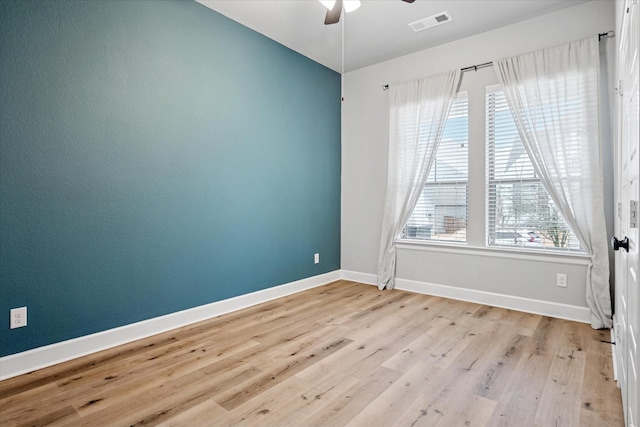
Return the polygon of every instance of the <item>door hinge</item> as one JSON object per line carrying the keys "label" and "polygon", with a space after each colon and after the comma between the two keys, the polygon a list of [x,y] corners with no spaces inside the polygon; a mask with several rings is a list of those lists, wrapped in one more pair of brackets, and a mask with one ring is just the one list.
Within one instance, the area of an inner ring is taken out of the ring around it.
{"label": "door hinge", "polygon": [[629,227],[632,228],[638,228],[637,213],[637,201],[633,200],[630,200],[629,221]]}

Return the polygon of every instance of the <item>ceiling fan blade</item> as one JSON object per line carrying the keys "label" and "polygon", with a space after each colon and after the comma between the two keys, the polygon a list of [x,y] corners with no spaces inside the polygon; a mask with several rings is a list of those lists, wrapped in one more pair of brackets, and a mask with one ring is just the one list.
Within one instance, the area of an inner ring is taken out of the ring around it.
{"label": "ceiling fan blade", "polygon": [[336,1],[332,9],[328,11],[327,12],[324,23],[326,25],[334,24],[338,22],[339,22],[342,9],[343,1],[344,0],[336,0]]}
{"label": "ceiling fan blade", "polygon": [[412,3],[416,0],[403,0],[403,1],[408,3]]}

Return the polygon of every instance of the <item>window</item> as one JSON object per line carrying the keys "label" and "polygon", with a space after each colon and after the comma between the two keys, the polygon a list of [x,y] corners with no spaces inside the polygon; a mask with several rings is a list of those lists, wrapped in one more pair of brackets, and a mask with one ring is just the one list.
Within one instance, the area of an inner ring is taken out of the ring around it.
{"label": "window", "polygon": [[525,247],[529,249],[547,249],[581,251],[579,242],[562,217],[535,172],[519,136],[516,126],[503,93],[497,86],[487,89],[486,102],[487,119],[486,124],[487,163],[487,242],[489,246]]}
{"label": "window", "polygon": [[[469,134],[469,97],[467,92],[461,92],[455,100],[443,131],[443,135],[427,180],[419,199],[403,231],[402,239],[406,241],[438,243],[469,243],[476,246],[515,248],[533,250],[584,252],[575,236],[560,213],[537,175],[520,139],[514,120],[500,86],[482,86],[471,100],[485,98],[486,106],[485,129],[484,134]],[[468,184],[470,179],[483,181],[486,189],[485,199],[476,198],[469,207]],[[473,144],[485,144],[486,160],[469,159],[469,142],[471,138]],[[476,230],[470,242],[467,233],[469,215],[475,215],[476,220],[471,224],[484,224],[484,231]],[[476,177],[469,177],[469,161],[475,165]],[[486,219],[478,222],[479,213],[486,208]]]}
{"label": "window", "polygon": [[426,183],[421,195],[404,230],[404,239],[415,240],[466,241],[468,176],[468,98],[466,92],[461,92],[454,101],[448,118],[443,131],[443,135]]}

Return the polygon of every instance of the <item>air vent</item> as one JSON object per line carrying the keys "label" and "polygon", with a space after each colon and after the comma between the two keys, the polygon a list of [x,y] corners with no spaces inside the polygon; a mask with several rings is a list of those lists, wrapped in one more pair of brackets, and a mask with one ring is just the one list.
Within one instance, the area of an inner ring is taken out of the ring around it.
{"label": "air vent", "polygon": [[446,11],[408,24],[415,32],[417,32],[443,24],[452,21],[452,19]]}

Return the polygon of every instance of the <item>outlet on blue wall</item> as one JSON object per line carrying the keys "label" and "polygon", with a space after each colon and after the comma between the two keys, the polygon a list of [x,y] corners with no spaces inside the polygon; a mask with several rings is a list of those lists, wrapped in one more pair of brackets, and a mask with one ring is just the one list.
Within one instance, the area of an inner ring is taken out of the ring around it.
{"label": "outlet on blue wall", "polygon": [[[185,1],[57,1],[0,2],[0,322],[0,355],[7,355],[340,269],[340,75],[200,5]],[[28,306],[29,326],[9,330],[9,309]],[[321,264],[312,262],[315,252],[321,253]]]}

